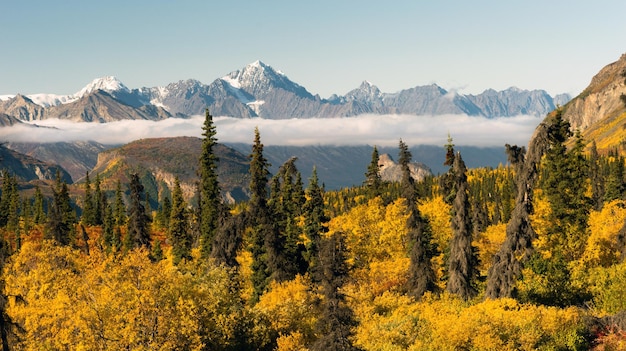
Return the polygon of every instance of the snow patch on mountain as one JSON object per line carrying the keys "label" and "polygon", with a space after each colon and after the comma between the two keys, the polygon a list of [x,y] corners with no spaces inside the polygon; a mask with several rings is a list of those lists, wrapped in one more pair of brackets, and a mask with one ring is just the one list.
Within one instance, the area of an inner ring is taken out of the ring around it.
{"label": "snow patch on mountain", "polygon": [[131,91],[120,81],[116,77],[112,76],[107,76],[95,79],[90,83],[74,95],[79,96],[79,98],[89,94],[97,90],[103,90],[109,92],[122,91],[127,92]]}

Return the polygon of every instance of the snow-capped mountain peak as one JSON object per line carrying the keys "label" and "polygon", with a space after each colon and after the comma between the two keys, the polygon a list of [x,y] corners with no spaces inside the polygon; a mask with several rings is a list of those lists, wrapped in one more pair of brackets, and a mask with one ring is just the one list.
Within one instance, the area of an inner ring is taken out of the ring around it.
{"label": "snow-capped mountain peak", "polygon": [[109,92],[118,92],[116,91],[130,92],[130,90],[120,81],[115,77],[113,76],[106,76],[99,78],[95,79],[74,95],[81,97],[89,94],[97,90],[101,90]]}

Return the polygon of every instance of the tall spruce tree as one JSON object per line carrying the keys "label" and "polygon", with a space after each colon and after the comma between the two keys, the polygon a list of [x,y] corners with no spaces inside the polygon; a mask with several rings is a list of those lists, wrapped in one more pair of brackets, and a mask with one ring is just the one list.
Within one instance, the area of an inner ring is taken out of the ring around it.
{"label": "tall spruce tree", "polygon": [[47,226],[45,236],[47,239],[51,239],[64,246],[73,244],[75,239],[75,230],[76,216],[71,204],[68,188],[66,183],[61,181],[59,172],[57,172],[55,187],[53,190],[53,197],[49,212]]}
{"label": "tall spruce tree", "polygon": [[91,226],[96,225],[97,220],[96,219],[97,216],[96,211],[94,200],[92,193],[91,184],[89,176],[89,172],[86,172],[84,187],[83,207],[83,211],[81,219],[83,225]]}
{"label": "tall spruce tree", "polygon": [[104,247],[105,251],[109,253],[112,252],[115,245],[115,240],[114,233],[116,225],[115,224],[115,220],[113,212],[113,208],[106,202],[103,202],[104,214],[103,226],[102,235],[102,246]]}
{"label": "tall spruce tree", "polygon": [[95,216],[95,225],[104,225],[105,208],[105,204],[107,200],[105,195],[102,193],[101,184],[101,180],[98,172],[94,183],[94,191],[93,195]]}
{"label": "tall spruce tree", "polygon": [[213,122],[213,117],[206,108],[204,124],[202,128],[203,132],[202,148],[199,162],[200,190],[199,198],[200,216],[200,244],[202,256],[207,257],[210,255],[212,242],[219,224],[219,218],[221,203],[217,171],[218,158],[215,152],[216,144],[217,146],[216,128]]}
{"label": "tall spruce tree", "polygon": [[452,170],[454,178],[454,186],[456,190],[455,198],[452,204],[452,217],[451,224],[453,235],[450,242],[450,250],[447,289],[450,293],[459,295],[462,299],[467,300],[476,296],[477,290],[475,285],[479,276],[478,266],[479,262],[476,250],[472,245],[472,219],[470,213],[470,205],[468,195],[468,185],[466,172],[467,170],[460,153],[457,153],[454,159]]}
{"label": "tall spruce tree", "polygon": [[267,203],[268,199],[268,188],[269,164],[263,153],[264,146],[261,142],[258,126],[254,132],[254,140],[250,157],[250,188],[251,194],[247,209],[249,216],[249,223],[251,230],[250,251],[252,255],[252,265],[251,263],[252,274],[251,278],[254,290],[252,300],[257,301],[260,296],[264,293],[269,282],[269,277],[268,266],[266,260],[266,248],[265,241],[268,231],[272,231],[273,227],[271,221],[269,207]]}
{"label": "tall spruce tree", "polygon": [[297,224],[298,218],[302,212],[303,189],[296,182],[299,173],[295,164],[296,158],[292,157],[282,165],[272,180],[272,189],[269,204],[273,225],[273,230],[268,232],[266,238],[266,246],[268,267],[271,273],[271,278],[279,282],[292,279],[298,274],[302,274],[307,270],[303,254],[305,250],[304,244],[300,240],[300,229]]}
{"label": "tall spruce tree", "polygon": [[14,197],[13,193],[17,190],[15,177],[12,177],[9,172],[5,170],[2,174],[2,190],[0,200],[0,227],[3,227],[7,225],[9,218],[11,214],[10,209],[10,205],[13,197]]}
{"label": "tall spruce tree", "polygon": [[150,235],[148,226],[149,220],[144,205],[144,188],[137,173],[132,173],[129,187],[130,192],[128,213],[127,232],[124,241],[124,246],[126,250],[131,250],[136,248],[143,247],[150,249],[151,245]]}
{"label": "tall spruce tree", "polygon": [[172,247],[173,264],[177,265],[182,260],[191,258],[192,237],[191,236],[187,214],[187,207],[183,197],[178,177],[176,176],[172,193],[172,208],[170,214],[168,234]]}
{"label": "tall spruce tree", "polygon": [[306,192],[308,198],[304,206],[304,234],[307,239],[307,243],[305,255],[309,271],[314,278],[313,271],[317,265],[321,238],[328,232],[327,224],[329,219],[324,210],[324,206],[323,189],[319,186],[319,182],[316,169],[314,166],[312,173]]}
{"label": "tall spruce tree", "polygon": [[372,152],[371,161],[368,166],[367,171],[365,174],[366,179],[365,181],[365,185],[367,188],[368,195],[371,199],[381,195],[382,191],[382,179],[380,173],[379,154],[378,150],[375,145]]}
{"label": "tall spruce tree", "polygon": [[529,145],[528,153],[524,147],[505,145],[509,162],[513,165],[516,174],[515,181],[517,193],[515,199],[515,206],[512,212],[511,217],[506,227],[506,235],[505,240],[499,250],[493,258],[493,264],[489,267],[485,297],[493,299],[504,297],[513,297],[517,294],[516,282],[529,258],[534,254],[533,241],[536,236],[529,216],[533,213],[533,197],[535,185],[538,175],[539,165],[550,145],[550,135],[555,128],[559,128],[555,122],[556,116],[562,113],[562,109],[557,109],[554,114],[550,115],[537,127],[534,135]]}
{"label": "tall spruce tree", "polygon": [[321,283],[323,296],[322,303],[322,314],[318,320],[316,327],[317,340],[311,346],[311,351],[319,351],[360,350],[351,343],[352,330],[357,324],[353,312],[346,302],[346,296],[340,291],[348,277],[349,269],[346,259],[346,245],[341,232],[336,232],[326,239],[322,239],[319,253],[318,264],[315,269],[317,278]]}
{"label": "tall spruce tree", "polygon": [[406,144],[400,139],[399,146],[399,162],[402,172],[401,185],[401,195],[405,200],[409,213],[409,217],[407,221],[408,236],[407,239],[410,249],[410,261],[409,276],[407,282],[407,286],[408,294],[419,300],[426,291],[436,292],[438,289],[436,283],[436,275],[431,260],[437,253],[437,249],[432,240],[432,235],[430,226],[426,218],[421,215],[417,206],[417,193],[413,178],[412,178],[409,166],[412,156]]}
{"label": "tall spruce tree", "polygon": [[591,199],[593,207],[596,211],[600,211],[602,208],[604,203],[605,185],[605,181],[603,172],[602,167],[602,161],[598,153],[597,146],[595,140],[593,140],[590,150],[589,157],[589,176],[591,183]]}
{"label": "tall spruce tree", "polygon": [[116,184],[115,201],[115,211],[114,209],[116,225],[119,227],[125,226],[127,219],[126,215],[127,209],[124,200],[124,195],[121,184],[119,179]]}
{"label": "tall spruce tree", "polygon": [[35,191],[33,209],[33,220],[35,224],[42,224],[46,222],[45,202],[46,202],[39,186],[35,186]]}
{"label": "tall spruce tree", "polygon": [[245,211],[231,216],[222,216],[220,226],[218,227],[212,247],[211,258],[215,260],[216,264],[228,267],[238,267],[237,256],[243,242],[244,233],[246,228],[248,213]]}

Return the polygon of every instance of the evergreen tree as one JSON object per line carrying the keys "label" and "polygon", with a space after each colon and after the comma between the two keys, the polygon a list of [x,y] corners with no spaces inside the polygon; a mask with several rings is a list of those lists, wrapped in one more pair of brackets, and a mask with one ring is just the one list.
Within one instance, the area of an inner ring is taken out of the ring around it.
{"label": "evergreen tree", "polygon": [[21,214],[23,226],[23,231],[26,235],[27,234],[29,233],[33,226],[33,218],[32,203],[31,199],[26,199],[26,198],[22,200],[21,210]]}
{"label": "evergreen tree", "polygon": [[218,158],[215,153],[215,149],[217,144],[216,129],[208,109],[206,109],[203,130],[202,152],[199,161],[200,189],[200,197],[199,201],[200,213],[200,239],[201,251],[204,258],[210,256],[212,242],[219,223],[219,216],[221,204],[219,182],[218,184],[217,168]]}
{"label": "evergreen tree", "polygon": [[170,200],[168,196],[164,196],[158,210],[155,219],[155,223],[162,228],[169,228],[169,222],[171,214],[172,209],[172,205]]}
{"label": "evergreen tree", "polygon": [[401,195],[405,200],[409,213],[409,217],[407,221],[408,235],[407,240],[410,246],[410,262],[409,275],[407,283],[407,289],[410,295],[418,299],[427,291],[437,292],[436,277],[431,260],[437,253],[437,249],[432,240],[432,235],[430,226],[427,220],[422,216],[417,207],[417,194],[414,181],[411,175],[409,166],[412,156],[406,144],[400,139],[399,146],[399,163],[402,171],[401,186]]}
{"label": "evergreen tree", "polygon": [[4,227],[8,224],[9,215],[11,214],[10,209],[10,205],[15,187],[14,184],[15,180],[6,170],[3,172],[2,187],[2,191],[0,199],[0,227]]}
{"label": "evergreen tree", "polygon": [[299,173],[295,165],[296,158],[292,157],[281,166],[278,172],[272,179],[272,191],[269,203],[271,216],[273,223],[273,230],[266,233],[266,244],[267,260],[271,278],[279,282],[293,279],[298,273],[303,274],[306,270],[303,254],[305,250],[304,246],[300,241],[300,229],[297,223],[297,218],[301,215],[302,209],[300,202],[304,198],[302,188],[297,189],[296,179]]}
{"label": "evergreen tree", "polygon": [[61,181],[59,172],[57,172],[55,188],[53,190],[53,198],[49,213],[46,233],[45,236],[48,239],[52,239],[61,245],[69,245],[73,243],[75,239],[75,230],[74,225],[76,221],[74,210],[72,208],[67,185],[66,183]]}
{"label": "evergreen tree", "polygon": [[251,263],[252,274],[251,278],[254,290],[252,300],[257,301],[260,296],[264,293],[269,281],[269,274],[266,259],[266,252],[265,241],[266,233],[273,230],[270,218],[270,212],[267,202],[268,196],[267,192],[269,172],[269,164],[263,155],[263,144],[261,143],[259,129],[255,128],[255,134],[252,149],[250,167],[250,188],[251,194],[248,206],[249,221],[251,228],[251,234],[250,251],[252,255],[252,265]]}
{"label": "evergreen tree", "polygon": [[[306,192],[308,199],[304,206],[304,233],[308,243],[306,247],[305,257],[307,261],[309,273],[312,273],[317,265],[317,261],[319,252],[321,237],[328,232],[327,223],[330,220],[324,211],[324,204],[323,189],[319,186],[316,168],[314,167]],[[314,278],[316,277],[312,274]]]}
{"label": "evergreen tree", "polygon": [[7,190],[3,198],[7,203],[6,207],[8,212],[7,214],[6,225],[8,232],[18,233],[20,224],[20,201],[18,189],[17,178],[14,176],[9,176]]}
{"label": "evergreen tree", "polygon": [[94,219],[94,225],[104,225],[105,208],[106,196],[102,193],[101,186],[101,180],[99,174],[96,174],[96,178],[94,184],[94,191],[93,195],[94,209],[95,214]]}
{"label": "evergreen tree", "polygon": [[127,221],[126,214],[127,210],[124,201],[122,189],[120,180],[118,180],[116,185],[115,200],[115,222],[118,227],[125,226]]}
{"label": "evergreen tree", "polygon": [[102,239],[102,243],[104,248],[106,252],[112,252],[115,247],[117,250],[115,239],[115,230],[116,226],[115,219],[112,207],[107,203],[103,201],[104,215],[103,226]]}
{"label": "evergreen tree", "polygon": [[624,175],[625,171],[624,163],[625,161],[623,156],[616,155],[609,158],[608,169],[608,173],[605,184],[604,202],[609,202],[618,199],[622,199],[624,195],[626,188],[624,181]]}
{"label": "evergreen tree", "polygon": [[85,192],[83,200],[84,204],[82,216],[82,223],[88,226],[92,226],[96,224],[96,210],[94,204],[94,200],[91,191],[91,185],[88,171],[85,177],[84,192]]}
{"label": "evergreen tree", "polygon": [[172,194],[172,209],[170,215],[168,234],[172,247],[173,262],[176,266],[182,259],[191,259],[191,254],[192,240],[186,210],[186,204],[183,197],[178,177],[176,177]]}
{"label": "evergreen tree", "polygon": [[444,174],[440,176],[440,186],[444,201],[451,206],[455,198],[457,189],[456,188],[455,177],[453,173],[453,167],[455,159],[454,145],[451,137],[448,133],[448,141],[445,146],[446,152],[444,164],[445,166],[449,166],[449,170]]}
{"label": "evergreen tree", "polygon": [[533,255],[534,251],[533,244],[536,234],[532,226],[530,217],[533,212],[533,198],[535,183],[537,179],[539,166],[546,153],[551,146],[552,134],[557,133],[562,129],[561,117],[562,109],[558,109],[538,126],[532,139],[527,154],[524,147],[505,145],[509,161],[514,167],[516,176],[515,181],[517,192],[515,199],[515,205],[506,228],[506,239],[493,259],[493,263],[489,269],[485,297],[493,299],[504,297],[513,297],[517,294],[516,283],[525,265]]}
{"label": "evergreen tree", "polygon": [[382,179],[380,174],[379,155],[378,148],[374,146],[370,163],[365,174],[366,179],[365,181],[365,185],[367,188],[369,198],[374,198],[381,195],[382,191]]}
{"label": "evergreen tree", "polygon": [[222,222],[217,230],[212,249],[211,256],[218,265],[223,265],[227,267],[237,267],[238,263],[236,259],[239,250],[243,242],[243,238],[246,227],[248,214],[245,211],[232,216],[223,216]]}
{"label": "evergreen tree", "polygon": [[591,199],[593,207],[596,211],[600,211],[602,209],[604,202],[603,203],[605,192],[605,182],[604,175],[602,171],[602,166],[599,154],[598,153],[596,144],[595,139],[592,143],[590,150],[589,163],[589,177],[591,181],[592,193]]}
{"label": "evergreen tree", "polygon": [[35,191],[33,209],[33,220],[35,224],[41,224],[45,223],[46,219],[45,206],[45,200],[40,190],[39,186],[35,186]]}
{"label": "evergreen tree", "polygon": [[460,153],[457,153],[452,167],[456,191],[455,198],[453,202],[451,223],[453,235],[450,242],[450,250],[447,289],[450,293],[459,295],[462,299],[467,300],[475,296],[477,292],[475,285],[479,275],[478,268],[478,258],[475,247],[472,246],[472,222],[470,214],[470,205],[468,197],[468,186],[466,172],[467,170]]}
{"label": "evergreen tree", "polygon": [[140,181],[137,173],[133,173],[129,184],[130,192],[128,215],[127,231],[124,243],[125,250],[131,250],[135,248],[142,247],[151,248],[150,235],[148,229],[148,217],[147,217],[144,205],[144,188]]}
{"label": "evergreen tree", "polygon": [[560,117],[554,122],[558,124],[551,135],[551,142],[543,166],[543,176],[541,180],[541,186],[550,204],[551,211],[549,223],[552,224],[546,230],[550,245],[562,253],[567,261],[571,261],[580,258],[587,240],[586,232],[588,215],[591,205],[591,199],[586,195],[588,168],[587,161],[583,154],[584,144],[581,136],[577,132],[575,143],[571,150],[567,151],[565,143],[570,136],[569,123]]}
{"label": "evergreen tree", "polygon": [[338,232],[333,234],[330,238],[321,241],[317,270],[321,284],[323,297],[322,304],[322,314],[319,319],[316,328],[317,340],[310,346],[313,351],[360,350],[351,343],[352,330],[357,324],[353,312],[346,303],[346,298],[341,289],[348,277],[348,266],[346,262],[345,243],[342,234]]}

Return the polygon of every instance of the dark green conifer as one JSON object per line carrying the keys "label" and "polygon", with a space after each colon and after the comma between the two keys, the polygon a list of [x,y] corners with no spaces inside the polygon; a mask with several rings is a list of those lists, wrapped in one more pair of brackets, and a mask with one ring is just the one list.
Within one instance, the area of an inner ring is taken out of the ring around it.
{"label": "dark green conifer", "polygon": [[144,205],[144,188],[140,181],[137,173],[133,173],[129,184],[130,192],[129,201],[127,231],[124,241],[124,246],[126,250],[131,250],[140,247],[150,248],[151,244],[150,235],[148,227],[149,219],[148,219]]}
{"label": "dark green conifer", "polygon": [[124,194],[123,194],[120,180],[118,180],[116,185],[115,200],[115,222],[118,227],[125,226],[127,221],[126,215],[127,209],[124,200]]}
{"label": "dark green conifer", "polygon": [[178,177],[176,177],[172,194],[172,207],[170,215],[168,234],[172,247],[173,262],[176,266],[182,259],[191,259],[191,253],[192,241],[187,214],[187,206],[184,200]]}
{"label": "dark green conifer", "polygon": [[106,200],[106,196],[102,193],[101,186],[101,180],[99,174],[96,174],[96,178],[94,184],[94,191],[93,195],[94,209],[95,214],[94,219],[95,220],[94,225],[104,225],[104,219],[105,213],[104,204]]}
{"label": "dark green conifer", "polygon": [[227,267],[236,267],[239,265],[236,258],[243,242],[244,233],[246,229],[247,219],[248,213],[245,211],[232,216],[223,216],[222,222],[217,230],[212,249],[211,258],[213,258],[218,265],[223,265]]}
{"label": "dark green conifer", "polygon": [[96,224],[96,210],[92,193],[91,185],[88,171],[85,177],[84,190],[83,207],[83,211],[81,221],[83,225],[92,226]]}
{"label": "dark green conifer", "polygon": [[117,249],[115,241],[115,230],[116,226],[114,214],[113,209],[107,202],[103,202],[104,214],[102,238],[102,244],[106,252],[111,253],[114,248]]}
{"label": "dark green conifer", "polygon": [[46,239],[51,239],[62,245],[69,245],[73,243],[75,239],[75,230],[74,226],[76,222],[76,217],[73,209],[71,205],[67,184],[61,181],[59,172],[57,172],[56,183],[53,193],[52,205],[51,203],[48,219],[47,228],[45,235]]}
{"label": "dark green conifer", "polygon": [[603,172],[602,167],[602,162],[598,153],[597,146],[595,140],[593,140],[590,150],[589,161],[589,176],[591,183],[591,199],[593,208],[597,211],[600,211],[602,208],[604,203],[605,187],[605,181]]}
{"label": "dark green conifer", "polygon": [[346,247],[342,233],[336,232],[327,239],[322,240],[320,249],[316,275],[322,286],[322,314],[317,322],[316,329],[317,340],[311,346],[312,351],[360,350],[351,343],[352,331],[357,324],[354,313],[346,303],[346,298],[341,289],[348,278],[349,268],[346,261]]}
{"label": "dark green conifer", "polygon": [[410,254],[410,261],[409,276],[407,282],[407,289],[410,295],[419,300],[426,291],[437,292],[436,277],[431,260],[437,253],[437,247],[433,244],[431,229],[427,219],[422,216],[417,207],[417,194],[414,181],[411,175],[409,166],[412,156],[406,144],[400,139],[399,146],[399,162],[402,171],[401,190],[401,195],[405,200],[409,213],[409,217],[407,221],[408,234],[407,241],[409,242]]}
{"label": "dark green conifer", "polygon": [[328,232],[327,223],[329,219],[324,210],[324,200],[323,189],[319,186],[316,168],[314,166],[312,173],[306,192],[308,199],[304,206],[304,232],[307,242],[305,257],[308,267],[309,272],[312,273],[317,263],[319,252],[321,237]]}
{"label": "dark green conifer", "polygon": [[367,188],[369,198],[374,198],[381,195],[382,189],[382,181],[380,173],[379,156],[378,147],[374,146],[370,163],[365,174],[366,179],[365,181],[365,185]]}
{"label": "dark green conifer", "polygon": [[33,209],[33,220],[35,224],[42,224],[46,222],[45,204],[45,200],[39,186],[35,186],[35,191]]}
{"label": "dark green conifer", "polygon": [[455,198],[452,205],[452,217],[451,224],[453,235],[450,242],[450,254],[449,261],[447,289],[450,293],[459,295],[462,299],[467,300],[476,296],[477,290],[475,285],[479,277],[478,266],[479,262],[475,247],[472,246],[472,220],[470,214],[470,205],[468,195],[468,185],[466,173],[467,170],[460,153],[457,153],[454,160],[452,170],[456,191]]}
{"label": "dark green conifer", "polygon": [[212,242],[219,223],[219,214],[221,210],[221,198],[217,172],[217,168],[218,158],[215,153],[215,148],[217,144],[216,129],[211,115],[206,108],[203,129],[202,151],[199,161],[200,191],[199,197],[200,217],[200,245],[202,256],[207,257],[210,255]]}
{"label": "dark green conifer", "polygon": [[251,194],[248,206],[249,221],[251,229],[250,251],[252,255],[252,276],[251,278],[254,290],[252,300],[257,301],[260,296],[264,293],[269,281],[268,266],[266,260],[266,249],[265,240],[268,231],[273,230],[271,222],[270,213],[267,201],[268,196],[267,192],[269,172],[269,164],[263,154],[263,145],[261,142],[259,130],[255,128],[255,134],[252,149],[250,167],[250,188]]}

